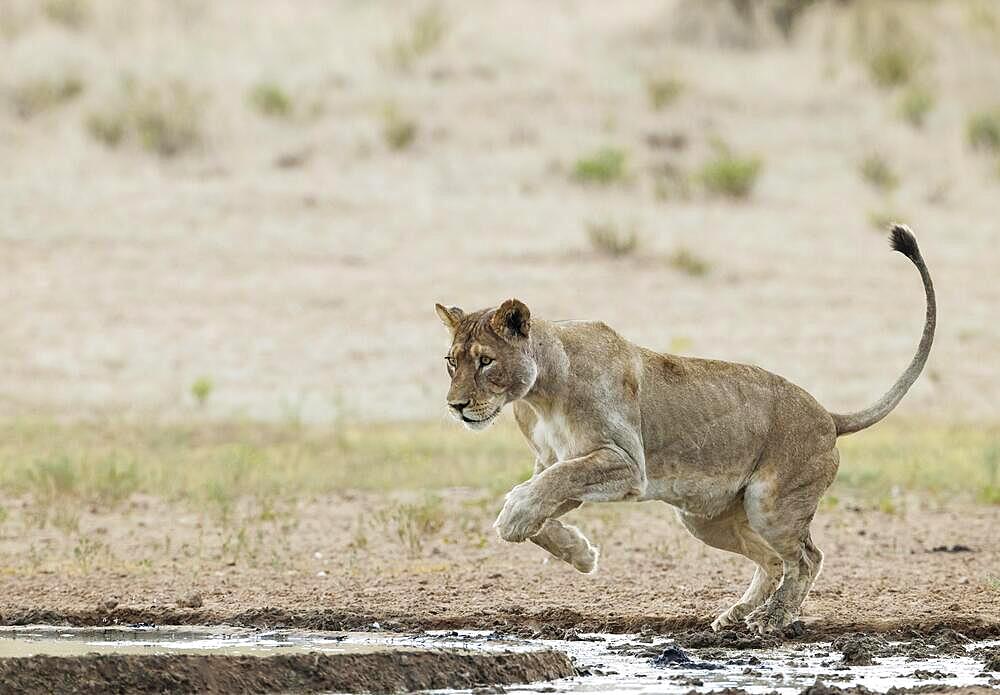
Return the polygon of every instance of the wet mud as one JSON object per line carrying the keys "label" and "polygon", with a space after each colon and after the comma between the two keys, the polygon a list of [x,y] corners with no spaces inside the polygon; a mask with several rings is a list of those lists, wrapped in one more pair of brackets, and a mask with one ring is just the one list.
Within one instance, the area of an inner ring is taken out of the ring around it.
{"label": "wet mud", "polygon": [[135,655],[108,654],[65,657],[45,655],[0,659],[0,695],[50,692],[96,695],[108,693],[280,693],[357,692],[386,693],[446,689],[464,689],[552,680],[576,675],[568,656],[552,651],[509,653],[463,653],[436,651],[392,651],[363,654],[292,654],[263,657],[210,654]]}

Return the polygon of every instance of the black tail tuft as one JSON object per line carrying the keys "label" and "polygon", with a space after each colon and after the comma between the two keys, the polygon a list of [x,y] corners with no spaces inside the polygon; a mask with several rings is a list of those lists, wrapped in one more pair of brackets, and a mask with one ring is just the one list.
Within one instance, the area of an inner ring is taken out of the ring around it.
{"label": "black tail tuft", "polygon": [[915,237],[907,226],[899,224],[893,224],[890,235],[890,244],[893,250],[900,252],[912,260],[915,260],[920,257],[920,251]]}

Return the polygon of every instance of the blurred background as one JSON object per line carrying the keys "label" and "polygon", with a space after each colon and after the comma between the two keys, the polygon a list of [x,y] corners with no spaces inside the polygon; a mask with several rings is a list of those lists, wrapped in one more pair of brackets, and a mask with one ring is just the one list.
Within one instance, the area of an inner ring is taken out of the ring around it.
{"label": "blurred background", "polygon": [[[675,0],[508,2],[328,0],[0,0],[0,265],[5,311],[0,343],[1,450],[10,550],[25,551],[24,529],[62,527],[66,536],[39,531],[35,543],[71,563],[116,546],[80,547],[84,533],[123,508],[198,499],[227,521],[246,499],[267,500],[244,518],[276,524],[264,511],[304,493],[355,489],[483,487],[484,539],[498,494],[530,470],[531,460],[508,421],[479,439],[446,423],[445,331],[432,310],[435,302],[479,309],[515,296],[545,318],[600,318],[637,343],[662,351],[757,363],[802,385],[832,410],[864,408],[886,390],[914,354],[925,305],[918,274],[884,239],[890,221],[908,222],[917,234],[938,289],[940,325],[928,368],[885,428],[848,447],[838,495],[864,494],[889,511],[898,508],[901,488],[1000,502],[996,421],[1000,415],[1000,284],[997,280],[1000,185],[1000,6],[992,0]],[[343,517],[343,539],[364,531],[352,511]],[[63,500],[80,502],[77,516],[53,517]],[[216,548],[235,536],[238,526],[222,527]]]}
{"label": "blurred background", "polygon": [[274,2],[2,0],[0,20],[3,53],[0,228],[8,314],[0,347],[1,407],[9,415],[250,418],[328,423],[338,417],[386,420],[440,418],[447,379],[440,359],[448,339],[431,309],[435,300],[474,309],[517,295],[544,318],[603,318],[632,340],[655,349],[757,363],[806,387],[831,409],[857,409],[882,394],[911,356],[921,328],[923,297],[917,272],[883,242],[889,220],[913,226],[939,288],[941,327],[927,373],[900,408],[905,414],[982,419],[999,415],[997,236],[1000,217],[1000,8],[988,0],[868,2],[562,2],[540,3]]}

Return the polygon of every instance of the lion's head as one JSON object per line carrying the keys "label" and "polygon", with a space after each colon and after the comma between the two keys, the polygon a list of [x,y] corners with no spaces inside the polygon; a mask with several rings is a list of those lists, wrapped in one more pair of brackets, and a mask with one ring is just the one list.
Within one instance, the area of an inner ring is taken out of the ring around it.
{"label": "lion's head", "polygon": [[525,396],[534,384],[539,369],[530,353],[531,318],[528,306],[516,299],[509,299],[497,307],[467,314],[457,307],[436,306],[437,313],[452,335],[452,346],[445,358],[451,382],[447,397],[448,411],[470,429],[484,429],[494,420],[504,406]]}

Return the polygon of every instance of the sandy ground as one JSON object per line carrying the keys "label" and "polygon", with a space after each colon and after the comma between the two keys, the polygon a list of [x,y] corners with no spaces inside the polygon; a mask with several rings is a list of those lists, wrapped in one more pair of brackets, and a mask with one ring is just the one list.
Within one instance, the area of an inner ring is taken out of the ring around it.
{"label": "sandy ground", "polygon": [[[382,628],[491,628],[561,637],[566,629],[663,632],[703,626],[742,593],[753,571],[747,561],[706,547],[687,535],[665,505],[652,504],[584,509],[576,515],[579,525],[603,550],[602,564],[595,575],[581,575],[532,546],[503,544],[491,532],[492,501],[455,491],[443,499],[444,526],[425,533],[419,548],[406,543],[384,497],[354,495],[316,500],[297,509],[298,523],[282,527],[282,522],[232,522],[225,527],[150,499],[121,514],[85,514],[78,539],[47,528],[19,529],[20,511],[15,509],[0,551],[14,561],[0,577],[0,622],[145,623],[221,623],[337,629],[368,628],[376,621]],[[926,632],[944,625],[976,636],[1000,635],[1000,548],[998,507],[942,510],[911,505],[903,515],[841,509],[820,511],[813,531],[817,543],[826,553],[826,565],[805,605],[803,618],[813,638],[854,630]],[[935,550],[965,546],[959,553]],[[84,538],[96,548],[80,548]]]}
{"label": "sandy ground", "polygon": [[[931,56],[918,80],[932,86],[938,103],[920,130],[896,116],[898,93],[874,87],[852,50],[850,11],[808,14],[793,41],[733,27],[686,2],[437,3],[448,27],[440,44],[403,72],[386,64],[385,54],[427,6],[419,3],[279,2],[247,12],[241,2],[146,2],[99,2],[81,29],[66,28],[41,17],[34,3],[12,2],[3,10],[4,94],[30,78],[77,76],[85,89],[74,101],[27,119],[0,108],[0,268],[5,315],[0,342],[0,415],[293,418],[323,423],[344,416],[368,419],[437,418],[447,383],[441,360],[447,338],[431,310],[435,300],[477,309],[516,295],[547,318],[603,318],[631,339],[651,347],[761,364],[802,384],[831,409],[858,409],[880,395],[909,359],[919,334],[923,302],[917,275],[903,258],[890,255],[869,217],[888,210],[914,225],[939,289],[941,325],[928,370],[899,410],[910,415],[986,420],[1000,417],[997,308],[1000,303],[996,161],[964,144],[966,117],[1000,91],[1000,40],[976,26],[971,2],[897,3]],[[154,85],[179,79],[201,96],[202,143],[193,151],[167,161],[127,145],[111,151],[91,139],[82,125],[87,115],[112,103],[123,75]],[[750,201],[731,204],[694,189],[689,199],[657,199],[654,173],[669,166],[694,175],[717,139],[764,160],[764,172]],[[628,152],[629,181],[608,187],[584,186],[569,180],[574,161],[605,145]],[[606,221],[637,229],[644,242],[636,256],[616,261],[595,255],[587,242],[586,225]],[[296,111],[288,120],[265,119],[248,107],[246,93],[258,80],[274,80],[291,94]],[[390,102],[419,124],[413,147],[392,152],[381,139],[383,107]],[[877,150],[901,178],[894,194],[876,192],[859,176],[859,161]],[[650,107],[643,82],[656,74],[677,77],[685,86],[678,101],[659,112]],[[679,247],[689,249],[711,264],[707,277],[688,277],[664,260]],[[206,407],[196,410],[188,389],[202,375],[215,385]],[[676,134],[684,144],[673,150],[655,144]]]}

